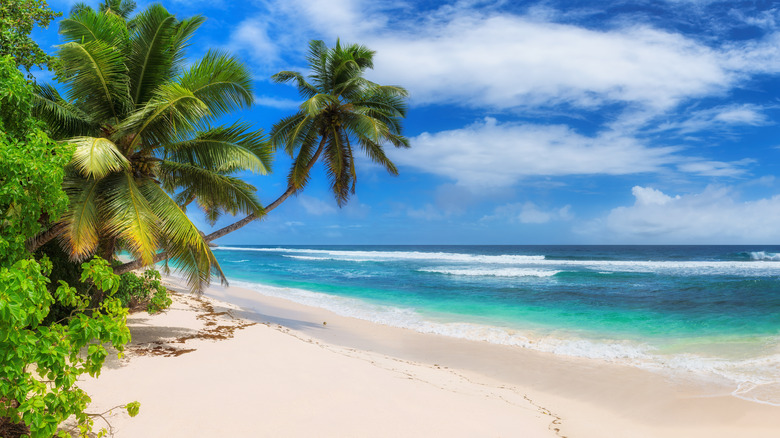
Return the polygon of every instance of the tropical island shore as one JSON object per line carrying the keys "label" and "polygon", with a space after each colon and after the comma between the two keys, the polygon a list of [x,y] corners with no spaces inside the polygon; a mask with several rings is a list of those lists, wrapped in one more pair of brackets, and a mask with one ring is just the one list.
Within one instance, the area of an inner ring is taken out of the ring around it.
{"label": "tropical island shore", "polygon": [[[185,286],[169,276],[165,284],[176,291],[172,308],[163,314],[135,313],[127,321],[133,337],[125,358],[108,361],[99,379],[86,379],[81,385],[94,399],[89,412],[103,413],[115,437],[235,436],[514,437],[692,437],[775,436],[780,428],[779,408],[742,400],[730,395],[733,388],[667,376],[605,362],[563,357],[516,348],[419,333],[354,319],[236,287],[211,287],[200,297],[186,293]],[[130,419],[122,409],[111,409],[137,399],[142,404],[139,416]]]}

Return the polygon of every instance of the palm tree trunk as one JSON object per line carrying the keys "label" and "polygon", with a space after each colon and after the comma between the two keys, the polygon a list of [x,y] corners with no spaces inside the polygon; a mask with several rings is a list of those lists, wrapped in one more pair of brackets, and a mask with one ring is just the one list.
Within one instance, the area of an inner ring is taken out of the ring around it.
{"label": "palm tree trunk", "polygon": [[[210,242],[227,234],[241,228],[251,222],[261,217],[253,213],[242,219],[210,234],[205,237],[206,242]],[[272,203],[265,207],[263,215],[274,209],[283,202],[290,196],[300,190],[290,185],[284,193]],[[305,168],[305,174],[308,174],[311,169],[318,159],[324,148],[326,139],[324,135],[317,150]]]}
{"label": "palm tree trunk", "polygon": [[30,238],[26,242],[26,247],[29,252],[33,253],[41,247],[57,236],[65,229],[66,225],[63,223],[59,223],[54,225],[49,229],[38,234]]}
{"label": "palm tree trunk", "polygon": [[[300,189],[290,185],[284,193],[274,201],[265,207],[262,215],[250,214],[246,217],[234,223],[220,229],[204,237],[205,242],[210,242],[243,227],[253,221],[262,218],[266,214],[274,209],[295,193]],[[114,273],[118,275],[133,270],[138,269],[144,266],[142,261],[140,259],[117,266],[113,269]],[[305,168],[305,173],[307,174],[319,158],[324,148],[326,139],[323,138],[317,150]],[[154,263],[164,260],[167,256],[167,252],[160,252],[154,258]]]}
{"label": "palm tree trunk", "polygon": [[[139,259],[114,267],[113,270],[114,274],[120,275],[127,272],[137,269],[141,268],[145,265],[141,259]],[[167,252],[162,252],[157,254],[156,254],[153,260],[153,264],[157,263],[167,258]]]}

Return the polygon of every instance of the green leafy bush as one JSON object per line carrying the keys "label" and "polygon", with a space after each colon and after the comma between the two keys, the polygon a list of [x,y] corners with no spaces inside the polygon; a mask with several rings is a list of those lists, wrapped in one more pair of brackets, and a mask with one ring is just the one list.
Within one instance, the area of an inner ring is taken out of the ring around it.
{"label": "green leafy bush", "polygon": [[[68,435],[57,431],[59,424],[71,415],[75,417],[81,435],[85,437],[92,427],[92,418],[84,411],[91,398],[76,386],[77,377],[85,373],[97,377],[108,354],[107,344],[121,352],[131,337],[125,323],[127,311],[113,295],[121,282],[105,260],[95,259],[82,265],[81,281],[89,285],[88,289],[80,292],[62,280],[52,294],[49,288],[52,263],[46,255],[37,260],[26,250],[26,240],[54,221],[67,208],[68,200],[61,188],[65,164],[70,160],[71,149],[52,141],[45,133],[41,124],[30,116],[32,92],[11,57],[0,57],[0,436],[7,438],[28,435],[34,438]],[[48,325],[43,324],[55,300],[74,310]],[[90,305],[94,294],[107,296],[97,307]],[[127,411],[137,413],[137,404],[130,404]]]}
{"label": "green leafy bush", "polygon": [[131,310],[143,307],[151,314],[159,312],[166,309],[172,304],[172,300],[168,294],[167,290],[160,282],[161,277],[159,272],[153,269],[147,269],[140,277],[132,272],[128,272],[121,275],[121,281],[117,295],[123,306],[130,308]]}
{"label": "green leafy bush", "polygon": [[[22,423],[28,427],[30,437],[52,437],[64,420],[74,414],[81,437],[92,431],[93,420],[85,411],[90,400],[89,396],[75,384],[79,376],[85,373],[97,377],[108,354],[106,343],[121,353],[131,337],[126,325],[127,311],[113,295],[121,282],[104,259],[97,258],[83,264],[82,281],[88,282],[105,293],[107,297],[97,308],[89,308],[91,294],[81,294],[62,281],[55,294],[57,300],[75,308],[72,316],[47,326],[41,325],[55,299],[47,290],[48,276],[51,265],[45,258],[39,262],[33,259],[21,259],[10,267],[0,267],[0,379],[0,416],[9,424]],[[61,431],[58,436],[70,436],[65,432]]]}

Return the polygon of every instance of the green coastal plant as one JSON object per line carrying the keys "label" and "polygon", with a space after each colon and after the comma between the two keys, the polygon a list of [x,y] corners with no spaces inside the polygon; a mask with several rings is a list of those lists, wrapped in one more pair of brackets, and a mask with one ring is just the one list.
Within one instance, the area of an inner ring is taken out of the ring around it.
{"label": "green coastal plant", "polygon": [[291,82],[295,84],[304,101],[297,113],[284,118],[273,126],[271,137],[275,148],[283,148],[294,160],[288,176],[288,186],[284,193],[261,212],[253,212],[243,219],[206,236],[207,241],[214,240],[242,227],[275,208],[290,196],[303,189],[309,180],[312,167],[320,159],[329,177],[331,189],[339,206],[343,206],[354,192],[357,178],[354,147],[359,147],[371,161],[380,165],[393,175],[397,175],[397,168],[385,154],[384,145],[389,144],[399,148],[409,148],[408,139],[401,134],[402,129],[401,120],[405,117],[407,90],[398,86],[379,85],[364,78],[365,70],[373,68],[374,52],[359,44],[343,45],[337,41],[336,46],[329,49],[323,41],[311,41],[308,62],[311,72],[307,78],[299,72],[283,71],[271,77],[277,83]]}
{"label": "green coastal plant", "polygon": [[[105,260],[96,259],[84,264],[81,280],[108,296],[98,307],[90,306],[92,292],[81,292],[62,281],[52,295],[48,288],[51,263],[46,256],[37,261],[26,247],[26,238],[40,231],[42,222],[53,221],[66,210],[68,199],[61,187],[64,174],[63,167],[70,159],[72,147],[54,142],[45,134],[43,124],[31,117],[33,91],[16,67],[14,59],[0,56],[0,437],[9,438],[24,435],[36,437],[66,436],[65,432],[57,432],[58,427],[67,417],[74,416],[83,437],[92,429],[92,417],[84,411],[90,400],[87,394],[75,385],[77,378],[84,373],[97,376],[108,353],[106,344],[121,352],[130,337],[125,320],[127,312],[112,295],[120,283]],[[55,299],[74,309],[70,315],[48,325],[42,325]]]}
{"label": "green coastal plant", "polygon": [[48,66],[52,60],[29,35],[35,26],[47,27],[53,19],[62,15],[51,10],[45,0],[3,0],[0,4],[0,56],[10,55],[14,58],[16,65],[24,68],[28,71],[35,66]]}
{"label": "green coastal plant", "polygon": [[[205,210],[208,218],[215,221],[221,213],[262,213],[262,207],[255,194],[256,189],[234,175],[245,170],[264,174],[270,170],[271,150],[262,130],[251,130],[247,124],[237,123],[226,126],[211,126],[215,120],[235,110],[248,107],[253,101],[251,73],[239,60],[223,52],[212,51],[188,65],[184,60],[189,40],[204,20],[201,15],[179,20],[159,4],[153,4],[129,21],[109,7],[101,12],[78,7],[71,16],[61,21],[60,32],[67,42],[59,47],[57,77],[66,91],[64,97],[52,86],[41,86],[36,103],[36,114],[48,124],[54,137],[75,144],[74,156],[67,168],[64,186],[71,204],[65,215],[30,243],[32,249],[59,235],[74,260],[83,260],[97,254],[110,261],[118,250],[125,249],[143,265],[149,265],[167,256],[196,290],[208,283],[212,274],[225,278],[218,263],[201,234],[183,210],[193,201]],[[119,275],[133,268],[122,264],[114,270]]]}
{"label": "green coastal plant", "polygon": [[165,310],[172,304],[172,300],[169,295],[166,288],[161,283],[161,276],[158,270],[151,269],[147,269],[140,276],[132,272],[128,272],[121,275],[121,280],[117,296],[124,307],[134,309],[143,306],[149,314],[153,314]]}

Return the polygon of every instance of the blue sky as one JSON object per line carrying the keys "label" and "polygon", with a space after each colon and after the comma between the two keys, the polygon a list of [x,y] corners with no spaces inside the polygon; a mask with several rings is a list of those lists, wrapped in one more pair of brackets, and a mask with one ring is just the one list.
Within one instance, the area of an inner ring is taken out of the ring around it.
{"label": "blue sky", "polygon": [[[757,1],[660,0],[656,1],[482,1],[438,2],[432,1],[298,0],[226,1],[173,0],[161,2],[180,18],[202,13],[208,19],[194,38],[189,57],[194,60],[210,48],[229,50],[248,63],[255,76],[256,106],[230,118],[246,120],[268,131],[276,120],[295,111],[300,101],[293,86],[272,84],[268,77],[280,70],[306,71],[305,58],[309,40],[357,42],[376,50],[375,69],[366,75],[377,83],[401,85],[410,91],[410,110],[404,125],[412,149],[387,151],[401,172],[394,178],[364,158],[358,161],[357,194],[340,210],[328,190],[326,177],[318,166],[307,189],[260,220],[216,242],[231,244],[780,244],[780,141],[776,119],[780,121],[780,3]],[[284,191],[289,159],[279,153],[271,176],[246,175],[266,204]],[[33,35],[51,53],[59,41],[54,25]],[[53,9],[67,12],[74,1],[49,0]],[[192,211],[191,216],[204,231],[210,230],[201,215]],[[233,222],[228,216],[218,226]]]}

